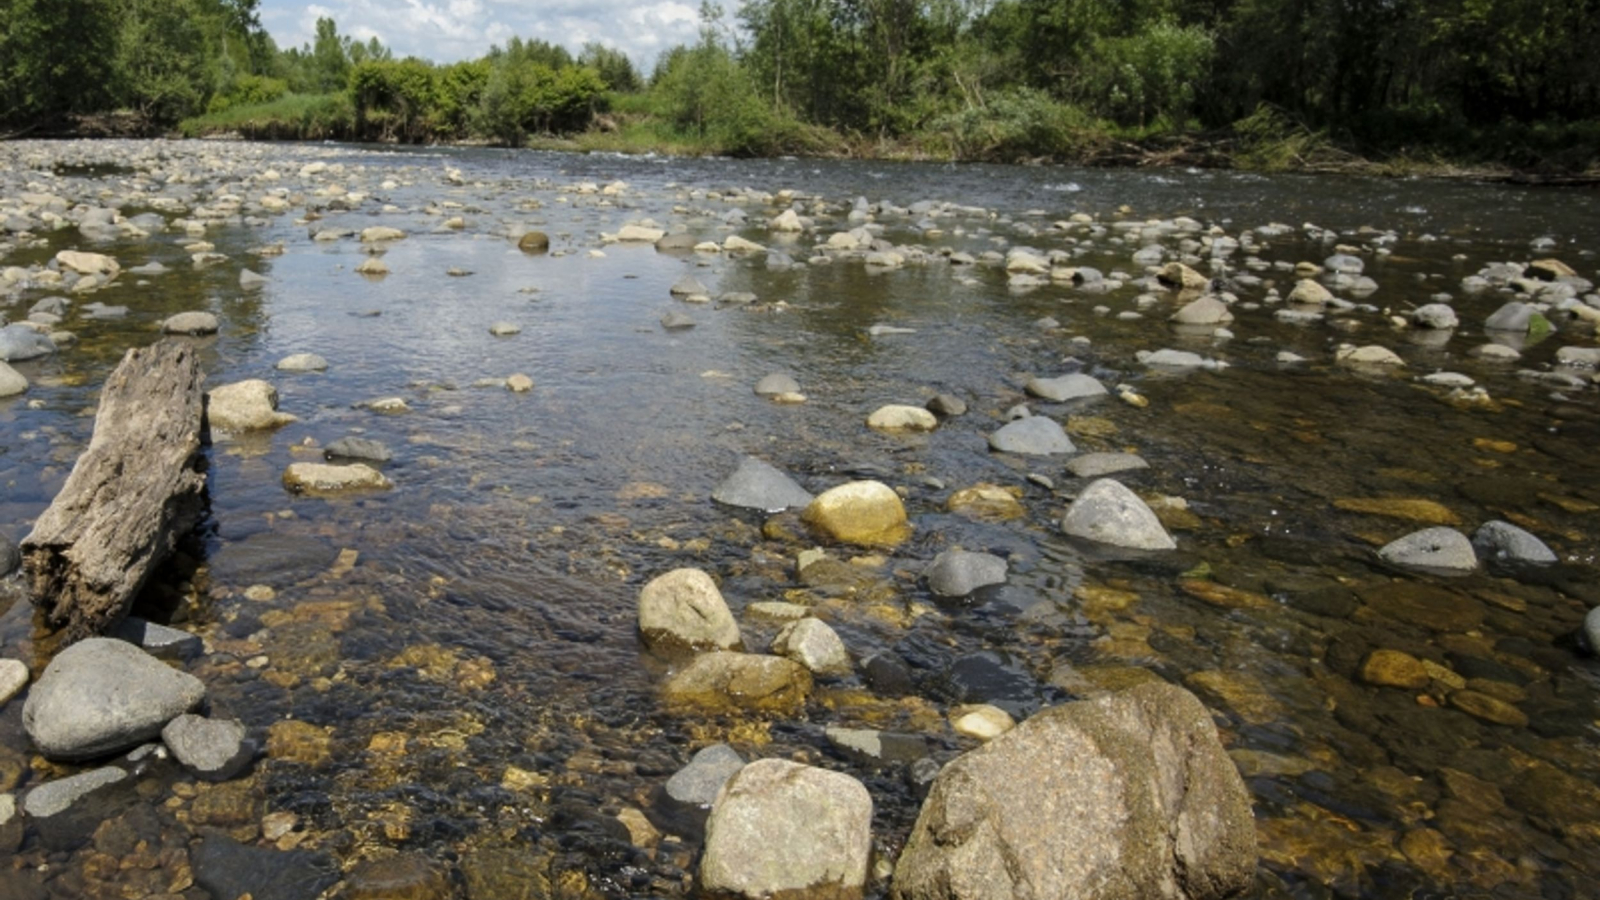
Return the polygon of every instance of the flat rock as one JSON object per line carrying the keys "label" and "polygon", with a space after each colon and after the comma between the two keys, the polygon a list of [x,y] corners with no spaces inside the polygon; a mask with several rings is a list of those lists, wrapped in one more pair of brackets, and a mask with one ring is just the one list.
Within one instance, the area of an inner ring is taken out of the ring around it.
{"label": "flat rock", "polygon": [[39,358],[57,352],[57,347],[49,336],[31,327],[21,324],[11,324],[0,328],[0,362],[18,362]]}
{"label": "flat rock", "polygon": [[9,397],[19,395],[27,391],[29,387],[28,380],[5,362],[0,361],[0,398]]}
{"label": "flat rock", "polygon": [[661,326],[668,331],[685,330],[695,327],[696,323],[692,318],[682,312],[670,311],[662,316],[660,320]]}
{"label": "flat rock", "polygon": [[1095,452],[1074,457],[1066,463],[1066,469],[1078,478],[1097,478],[1121,472],[1150,468],[1148,464],[1142,457],[1131,453]]}
{"label": "flat rock", "polygon": [[755,457],[744,457],[738,468],[714,489],[711,496],[714,501],[732,506],[774,512],[792,508],[805,508],[815,497],[781,470]]}
{"label": "flat rock", "polygon": [[668,812],[708,811],[724,784],[744,766],[745,762],[735,750],[726,744],[718,743],[703,748],[694,754],[689,763],[669,778],[663,789],[664,799],[672,809]]}
{"label": "flat rock", "polygon": [[1558,561],[1556,554],[1541,540],[1529,532],[1513,524],[1498,520],[1492,520],[1483,524],[1473,535],[1472,544],[1478,555],[1486,559],[1538,564],[1554,563]]}
{"label": "flat rock", "polygon": [[167,334],[196,336],[214,334],[219,330],[219,321],[216,315],[203,311],[189,311],[176,314],[163,321],[160,329]]}
{"label": "flat rock", "polygon": [[126,642],[108,638],[88,638],[64,650],[53,659],[31,691],[23,709],[23,725],[39,750],[50,759],[85,760],[122,750],[155,738],[168,721],[195,708],[205,696],[204,684],[192,676],[169,667],[142,650]]}
{"label": "flat rock", "polygon": [[334,441],[324,449],[324,455],[327,460],[350,459],[381,463],[390,462],[394,456],[386,446],[376,440],[352,436],[347,436]]}
{"label": "flat rock", "polygon": [[189,853],[195,883],[215,898],[236,898],[247,895],[256,900],[314,900],[340,880],[341,871],[337,862],[325,854],[301,850],[281,851],[269,848],[243,845],[222,834],[209,833]]}
{"label": "flat rock", "polygon": [[317,354],[309,353],[299,353],[285,357],[276,364],[276,369],[288,372],[316,372],[325,371],[328,367],[328,361]]}
{"label": "flat rock", "polygon": [[0,662],[0,707],[4,706],[7,702],[20,693],[30,680],[30,673],[26,664],[17,659],[3,658]]}
{"label": "flat rock", "polygon": [[903,504],[893,489],[877,481],[856,481],[837,486],[816,497],[803,511],[802,518],[811,528],[834,541],[871,546],[891,546],[906,540],[911,530]]}
{"label": "flat rock", "polygon": [[133,780],[125,770],[117,767],[102,767],[41,784],[24,795],[21,806],[32,827],[37,830],[46,849],[54,851],[72,850],[86,842],[101,823],[120,814],[133,800]]}
{"label": "flat rock", "polygon": [[1256,869],[1256,837],[1249,793],[1217,736],[1209,711],[1189,692],[1168,684],[1147,684],[1104,697],[1043,710],[1010,731],[949,763],[937,776],[894,870],[891,900],[950,900],[954,898],[1069,897],[1093,900],[1136,898],[1219,900],[1248,888]]}
{"label": "flat rock", "polygon": [[1045,416],[1030,416],[1010,423],[1002,427],[989,436],[988,442],[994,451],[1025,455],[1054,455],[1074,452],[1076,448],[1058,422]]}
{"label": "flat rock", "polygon": [[709,295],[710,291],[704,284],[691,275],[686,273],[679,278],[669,289],[669,293],[675,296]]}
{"label": "flat rock", "polygon": [[1378,551],[1378,557],[1396,566],[1446,572],[1469,572],[1477,568],[1477,558],[1470,540],[1464,534],[1452,528],[1439,526],[1413,532],[1387,544]]}
{"label": "flat rock", "polygon": [[248,737],[247,728],[237,720],[217,720],[186,713],[174,719],[161,730],[161,739],[180,763],[194,775],[208,781],[224,781],[235,777],[247,767],[255,756],[256,746]]}
{"label": "flat rock", "polygon": [[832,746],[854,761],[871,765],[880,765],[886,763],[909,763],[928,757],[929,751],[927,740],[921,735],[883,731],[878,729],[829,726],[824,729],[824,735]]}
{"label": "flat rock", "polygon": [[207,392],[205,410],[206,419],[212,429],[228,432],[239,432],[275,428],[296,420],[295,416],[278,411],[278,394],[274,386],[264,380],[253,379],[219,386]]}
{"label": "flat rock", "polygon": [[178,660],[189,659],[199,655],[203,648],[203,643],[199,636],[189,632],[148,621],[139,617],[127,616],[115,626],[108,635],[128,642],[161,659]]}
{"label": "flat rock", "polygon": [[1336,351],[1336,361],[1344,365],[1379,367],[1397,367],[1404,366],[1404,360],[1390,349],[1377,345],[1368,345],[1359,347],[1342,347]]}
{"label": "flat rock", "polygon": [[1029,380],[1025,387],[1026,392],[1031,396],[1054,402],[1064,402],[1072,400],[1106,395],[1108,391],[1098,379],[1082,373],[1073,373],[1053,378],[1044,379],[1035,377]]}
{"label": "flat rock", "polygon": [[843,900],[860,896],[867,876],[872,846],[872,800],[864,785],[849,775],[777,759],[761,759],[744,767],[725,784],[711,811],[699,873],[699,885],[709,893],[763,900],[773,896],[800,898],[814,896]]}
{"label": "flat rock", "polygon": [[324,494],[355,490],[389,489],[393,485],[380,471],[365,464],[332,465],[317,463],[299,462],[290,464],[285,471],[282,480],[286,489],[295,494]]}
{"label": "flat rock", "polygon": [[693,706],[709,711],[765,711],[788,715],[796,714],[801,710],[812,688],[812,676],[802,665],[782,657],[719,651],[697,655],[680,671],[670,677],[663,687],[663,696],[668,704]]}
{"label": "flat rock", "polygon": [[954,598],[963,597],[982,587],[1005,583],[1007,576],[1007,564],[1004,558],[991,554],[954,549],[947,549],[938,554],[923,573],[930,590],[938,596]]}
{"label": "flat rock", "polygon": [[800,392],[800,385],[793,377],[783,373],[773,373],[761,378],[754,387],[754,391],[758,396],[771,397],[786,394],[795,394]]}
{"label": "flat rock", "polygon": [[403,239],[407,236],[403,231],[389,226],[373,226],[361,230],[359,238],[362,243],[372,243],[385,242]]}
{"label": "flat rock", "polygon": [[698,569],[681,568],[659,575],[644,586],[638,600],[638,622],[642,640],[650,649],[731,649],[741,645],[739,628],[715,583],[708,574]]}
{"label": "flat rock", "polygon": [[452,900],[456,895],[448,875],[424,855],[417,852],[402,852],[398,854],[364,860],[346,872],[344,887],[340,895],[341,900]]}
{"label": "flat rock", "polygon": [[615,235],[616,241],[628,243],[654,243],[662,239],[666,232],[662,229],[634,224],[626,224]]}
{"label": "flat rock", "polygon": [[1103,478],[1089,484],[1070,505],[1061,522],[1061,528],[1066,534],[1097,543],[1138,550],[1173,550],[1177,546],[1150,507],[1127,487],[1112,479]]}

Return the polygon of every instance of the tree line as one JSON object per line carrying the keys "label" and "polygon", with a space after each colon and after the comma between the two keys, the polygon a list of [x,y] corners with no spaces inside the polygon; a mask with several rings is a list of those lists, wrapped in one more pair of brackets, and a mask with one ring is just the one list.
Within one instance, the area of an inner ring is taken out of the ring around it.
{"label": "tree line", "polygon": [[706,1],[698,40],[662,53],[647,77],[620,51],[591,43],[576,55],[544,41],[514,39],[475,60],[439,65],[417,58],[398,59],[380,42],[341,35],[333,19],[320,19],[312,43],[280,50],[260,26],[257,0],[0,0],[0,123],[12,129],[76,114],[128,109],[160,129],[187,120],[223,127],[266,122],[265,136],[328,137],[416,142],[473,139],[517,146],[535,136],[609,129],[645,143],[680,140],[698,148],[739,153],[770,153],[895,144],[959,158],[1071,157],[1088,142],[1226,132],[1239,141],[1329,140],[1358,148],[1404,151],[1412,145],[1459,155],[1573,154],[1582,165],[1593,161],[1600,123],[1600,0],[743,0],[731,11]]}

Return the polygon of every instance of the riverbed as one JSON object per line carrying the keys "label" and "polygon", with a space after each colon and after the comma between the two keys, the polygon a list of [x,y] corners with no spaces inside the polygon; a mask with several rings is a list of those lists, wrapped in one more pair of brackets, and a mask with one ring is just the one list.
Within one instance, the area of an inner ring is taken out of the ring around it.
{"label": "riverbed", "polygon": [[[1437,181],[800,160],[747,161],[212,142],[0,143],[0,199],[53,194],[64,225],[3,235],[0,266],[35,267],[72,248],[113,256],[124,270],[107,287],[70,297],[60,352],[14,365],[30,389],[0,402],[0,530],[21,541],[89,440],[99,385],[128,348],[156,341],[164,318],[195,309],[217,314],[220,332],[195,339],[211,386],[262,377],[295,422],[210,443],[206,521],[141,602],[141,611],[205,638],[205,652],[185,665],[206,684],[211,711],[258,729],[265,751],[246,780],[211,786],[158,766],[141,789],[154,865],[130,865],[109,839],[64,851],[27,840],[6,869],[57,897],[196,895],[184,850],[201,829],[221,829],[243,842],[324,852],[346,867],[399,852],[433,865],[462,896],[681,896],[690,892],[699,836],[658,816],[660,785],[701,747],[724,740],[746,757],[787,757],[855,774],[874,796],[875,896],[917,813],[918,789],[905,761],[865,761],[830,744],[823,729],[840,725],[916,735],[939,764],[975,746],[946,720],[963,703],[992,703],[1015,715],[1154,678],[1186,686],[1207,704],[1254,800],[1261,861],[1250,897],[1407,896],[1583,897],[1600,870],[1600,666],[1576,638],[1600,591],[1594,578],[1600,517],[1600,404],[1592,369],[1557,364],[1561,348],[1597,346],[1585,316],[1548,308],[1549,332],[1485,335],[1484,320],[1521,294],[1504,279],[1466,282],[1498,265],[1553,258],[1595,279],[1600,194]],[[856,675],[823,681],[799,717],[684,712],[657,696],[670,663],[646,654],[636,634],[639,588],[685,565],[712,573],[757,652],[780,627],[748,607],[787,600],[830,622],[857,662]],[[801,578],[795,557],[816,544],[795,519],[715,505],[710,493],[748,454],[781,468],[814,493],[848,480],[877,479],[901,492],[914,530],[889,549],[825,548],[841,565]],[[1084,485],[1058,457],[994,453],[985,440],[1021,405],[1061,422],[1080,451],[1136,452],[1150,467],[1117,475],[1156,508],[1178,549],[1133,555],[1083,546],[1060,533],[1061,514]],[[1376,549],[1426,525],[1473,531],[1490,519],[1512,522],[1547,543],[1557,562],[1442,575],[1391,567]],[[350,435],[390,448],[388,491],[304,497],[284,490],[283,471]],[[934,597],[919,575],[936,553],[955,546],[1005,557],[1008,581],[958,601]],[[1159,264],[1184,260],[1228,295],[1230,323],[1177,327],[1168,318],[1194,297],[1144,283],[1148,246]],[[1335,281],[1336,302],[1313,316],[1281,316],[1300,265],[1339,256],[1354,256],[1372,287]],[[71,770],[34,756],[15,700],[0,708],[0,791],[18,791]],[[0,600],[0,653],[42,670],[53,645],[15,591]],[[883,404],[921,405],[943,393],[967,405],[927,434],[882,433],[864,423]],[[631,222],[721,244],[738,235],[764,251],[660,251],[650,243],[608,240]],[[1090,373],[1112,391],[1059,404],[1026,396],[1030,376]],[[1362,665],[1385,648],[1420,661],[1428,676],[1411,688],[1375,684]],[[901,261],[819,250],[833,234],[868,225]],[[82,199],[114,207],[139,229],[84,234],[70,218]],[[1014,514],[950,509],[953,493],[986,483],[1017,498]],[[1018,278],[1005,256],[1022,246],[1081,277]],[[31,281],[0,296],[9,322],[61,288]],[[751,387],[772,372],[794,377],[804,402],[774,402]],[[1417,328],[1410,313],[1433,302],[1455,310],[1455,329]],[[1401,365],[1351,365],[1340,345],[1386,347]],[[871,657],[892,658],[912,679],[893,689],[864,670]],[[325,372],[284,373],[277,362],[299,352],[324,357]],[[1192,352],[1199,365],[1147,366],[1139,352]],[[686,274],[707,287],[704,304],[669,291]],[[793,206],[804,230],[779,232],[767,223]],[[529,229],[549,235],[549,253],[518,249]],[[373,225],[405,232],[376,246],[357,237]],[[128,307],[120,318],[85,314],[89,302]]]}

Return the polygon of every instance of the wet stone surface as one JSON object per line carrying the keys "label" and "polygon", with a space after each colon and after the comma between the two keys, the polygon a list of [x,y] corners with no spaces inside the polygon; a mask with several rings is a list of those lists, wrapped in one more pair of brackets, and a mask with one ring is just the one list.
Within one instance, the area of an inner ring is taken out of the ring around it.
{"label": "wet stone surface", "polygon": [[[1042,707],[1157,681],[1187,686],[1208,706],[1251,795],[1261,859],[1247,897],[1584,897],[1600,873],[1600,662],[1579,638],[1598,585],[1600,395],[1578,349],[1594,349],[1593,307],[1600,197],[1458,183],[811,161],[652,160],[492,151],[228,143],[0,143],[0,288],[6,355],[28,390],[0,399],[0,534],[19,541],[59,489],[89,437],[101,382],[124,353],[182,312],[215,317],[216,329],[186,329],[212,386],[263,379],[293,422],[212,436],[207,519],[141,597],[137,614],[203,641],[163,662],[202,680],[208,719],[239,722],[261,751],[234,779],[209,784],[154,747],[80,764],[45,761],[21,728],[23,693],[0,706],[0,788],[24,814],[22,832],[0,830],[0,897],[441,896],[477,899],[690,896],[704,850],[703,809],[674,809],[663,788],[702,749],[724,743],[744,763],[777,758],[854,776],[871,794],[873,842],[888,864],[904,845],[935,772],[993,732],[965,720],[977,703],[1022,720]],[[645,650],[636,605],[645,583],[682,567],[710,576],[756,660],[681,682],[690,661]],[[1060,528],[1071,503],[1112,468],[1177,546],[1138,553],[1070,539]],[[1525,531],[1556,559],[1496,526],[1476,568],[1451,576],[1387,564],[1378,550],[1429,526],[1476,537],[1489,521]],[[879,482],[907,517],[863,534],[808,526],[803,504],[847,482]],[[0,652],[37,678],[59,648],[9,581],[0,580]],[[852,664],[819,678],[767,651],[786,624],[808,616],[838,635]],[[28,792],[112,763],[127,777],[53,826],[25,818]],[[292,494],[283,473],[330,459],[380,464],[389,490]],[[1004,561],[1003,581],[940,597],[923,575],[953,548]],[[748,505],[712,499],[747,456],[792,479]],[[928,407],[940,416],[932,432],[867,427],[885,405]],[[1552,331],[1482,329],[1510,303],[1536,310]],[[1082,373],[1108,392],[1074,399],[1029,382]],[[1446,293],[1456,329],[1418,328],[1410,313]],[[1340,345],[1392,352],[1403,365],[1343,365]],[[108,257],[89,276],[57,259],[62,250]],[[1189,294],[1155,276],[1172,261],[1194,271]],[[815,230],[777,231],[767,224],[792,205]],[[22,323],[31,315],[59,316],[60,342]],[[868,870],[866,897],[888,895],[887,866]],[[994,441],[1023,403],[1036,421]],[[325,362],[305,372],[276,366],[303,353]],[[379,249],[386,277],[355,275]],[[369,227],[406,234],[363,246]]]}

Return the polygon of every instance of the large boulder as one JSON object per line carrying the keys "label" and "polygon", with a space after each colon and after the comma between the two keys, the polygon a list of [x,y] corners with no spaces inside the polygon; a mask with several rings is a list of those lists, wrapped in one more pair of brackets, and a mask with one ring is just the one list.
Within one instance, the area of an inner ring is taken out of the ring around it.
{"label": "large boulder", "polygon": [[856,481],[837,486],[816,497],[804,510],[801,517],[811,528],[834,541],[871,546],[894,546],[909,536],[911,530],[903,504],[894,490],[878,481]]}
{"label": "large boulder", "polygon": [[278,393],[271,384],[263,380],[252,379],[218,386],[206,394],[206,415],[210,427],[215,430],[230,432],[275,428],[296,420],[295,416],[278,411]]}
{"label": "large boulder", "polygon": [[724,785],[711,811],[700,869],[700,887],[707,892],[751,898],[823,898],[841,900],[860,896],[866,879],[871,853],[872,800],[863,784],[849,775],[777,759],[762,759],[745,766]]}
{"label": "large boulder", "polygon": [[767,512],[776,512],[790,508],[804,508],[815,498],[785,473],[762,460],[746,456],[735,471],[712,491],[713,501],[736,507],[758,509]]}
{"label": "large boulder", "polygon": [[1070,505],[1061,523],[1062,530],[1069,535],[1097,543],[1138,550],[1174,550],[1176,545],[1155,514],[1133,491],[1113,479],[1103,478],[1090,483]]}
{"label": "large boulder", "polygon": [[31,690],[23,710],[23,726],[45,757],[63,760],[93,759],[155,738],[169,721],[197,707],[206,692],[198,678],[167,666],[144,651],[122,640],[90,637],[57,654]]}
{"label": "large boulder", "polygon": [[641,590],[638,602],[639,628],[644,644],[652,649],[733,649],[741,645],[740,630],[715,583],[708,574],[698,569],[680,568],[656,577]]}
{"label": "large boulder", "polygon": [[892,900],[976,900],[980,898],[1078,898],[1082,900],[1207,900],[1235,895],[1250,885],[1257,857],[1250,796],[1219,740],[1208,711],[1191,693],[1169,684],[1144,684],[1113,695],[1044,710],[991,742],[954,760],[937,776],[894,872]]}

